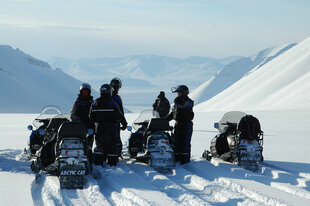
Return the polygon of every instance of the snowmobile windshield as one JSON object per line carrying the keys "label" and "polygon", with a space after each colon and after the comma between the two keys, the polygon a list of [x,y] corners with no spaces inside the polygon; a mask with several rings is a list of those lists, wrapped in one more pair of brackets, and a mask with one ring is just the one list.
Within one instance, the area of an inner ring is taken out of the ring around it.
{"label": "snowmobile windshield", "polygon": [[237,127],[237,125],[241,119],[242,117],[246,116],[246,113],[238,111],[233,111],[225,113],[221,120],[219,121],[218,125],[218,129],[220,133],[225,133],[226,129],[227,131],[228,125],[229,123],[236,124]]}
{"label": "snowmobile windshield", "polygon": [[146,127],[151,119],[154,118],[160,118],[159,114],[158,112],[151,109],[150,110],[146,110],[142,111],[137,119],[133,122],[132,127],[136,130],[137,130],[143,126],[145,126]]}
{"label": "snowmobile windshield", "polygon": [[47,124],[49,123],[50,119],[55,118],[57,116],[63,116],[61,111],[59,107],[54,105],[52,106],[45,106],[43,107],[40,115],[33,121],[33,125],[37,128],[38,128],[44,124],[48,125]]}

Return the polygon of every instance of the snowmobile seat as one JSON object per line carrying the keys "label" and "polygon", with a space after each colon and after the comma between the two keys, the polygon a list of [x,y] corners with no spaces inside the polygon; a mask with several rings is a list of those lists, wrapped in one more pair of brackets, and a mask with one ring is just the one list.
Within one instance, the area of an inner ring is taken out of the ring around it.
{"label": "snowmobile seat", "polygon": [[259,141],[260,140],[263,133],[261,130],[261,127],[258,119],[255,117],[251,115],[246,115],[239,121],[238,125],[237,130],[239,133],[239,137],[240,139],[255,140]]}
{"label": "snowmobile seat", "polygon": [[147,131],[153,132],[156,131],[170,131],[174,128],[169,125],[169,121],[167,119],[163,118],[152,118],[149,122],[147,127]]}
{"label": "snowmobile seat", "polygon": [[78,137],[82,140],[84,140],[86,139],[87,131],[85,126],[80,122],[63,122],[59,128],[58,133],[58,140],[60,140],[64,138],[65,137]]}

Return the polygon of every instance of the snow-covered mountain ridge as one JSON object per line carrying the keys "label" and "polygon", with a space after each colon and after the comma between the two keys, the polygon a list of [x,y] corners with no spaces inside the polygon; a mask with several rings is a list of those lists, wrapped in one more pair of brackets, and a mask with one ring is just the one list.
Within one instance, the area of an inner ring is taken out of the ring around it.
{"label": "snow-covered mountain ridge", "polygon": [[269,48],[261,51],[254,55],[247,57],[242,58],[231,63],[227,65],[215,75],[210,79],[205,82],[193,91],[190,93],[190,97],[194,100],[196,104],[198,104],[210,99],[230,86],[239,80],[245,75],[246,75],[250,72],[254,71],[258,69],[273,59],[295,46],[297,44],[293,43],[291,44],[285,45]]}
{"label": "snow-covered mountain ridge", "polygon": [[[73,101],[77,95],[81,81],[73,78],[59,69],[53,70],[48,63],[37,59],[19,50],[6,45],[0,45],[0,92],[2,96],[0,103],[0,112],[4,113],[29,112],[39,112],[44,105],[58,105],[66,112],[70,111]],[[95,90],[93,94],[98,94]]]}
{"label": "snow-covered mountain ridge", "polygon": [[123,82],[123,86],[120,92],[125,105],[130,105],[151,106],[161,90],[166,92],[168,98],[171,102],[174,97],[170,90],[171,87],[181,84],[185,84],[191,89],[195,88],[214,75],[227,64],[242,57],[228,57],[221,59],[194,56],[182,59],[172,57],[153,55],[131,55],[133,56],[120,57],[88,58],[84,58],[73,60],[69,60],[61,58],[53,58],[48,61],[53,68],[59,68],[78,79],[89,82],[95,88],[99,88],[103,83],[107,83],[116,76],[120,78]]}
{"label": "snow-covered mountain ridge", "polygon": [[195,107],[195,111],[202,111],[219,110],[223,111],[234,110],[272,110],[301,109],[305,109],[309,110],[310,106],[310,96],[308,91],[310,90],[310,38],[307,38],[270,61],[254,68],[245,76],[230,87],[209,100],[200,104]]}

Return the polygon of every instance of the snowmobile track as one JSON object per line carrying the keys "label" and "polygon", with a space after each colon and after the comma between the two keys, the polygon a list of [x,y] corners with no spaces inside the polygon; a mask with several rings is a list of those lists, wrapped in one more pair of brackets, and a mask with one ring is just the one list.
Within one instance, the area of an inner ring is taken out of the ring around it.
{"label": "snowmobile track", "polygon": [[149,166],[143,163],[135,162],[137,161],[128,160],[127,163],[128,167],[143,178],[168,196],[176,201],[177,201],[178,205],[210,205],[209,202],[193,193],[193,192],[189,190],[182,185],[180,185],[176,183],[171,180],[165,175],[158,172]]}
{"label": "snowmobile track", "polygon": [[[285,179],[289,177],[281,178],[277,178],[277,176],[271,176],[260,172],[264,170],[259,169],[258,171],[254,172],[245,169],[231,163],[219,162],[215,159],[211,160],[211,164],[208,162],[202,163],[204,162],[199,161],[199,165],[197,161],[192,164],[188,168],[189,170],[204,176],[201,171],[201,167],[206,164],[206,165],[210,165],[206,173],[215,178],[214,176],[220,169],[224,170],[226,174],[222,173],[222,177],[218,179],[228,186],[238,187],[242,188],[242,181],[236,182],[229,179],[235,178],[233,179],[249,180],[253,182],[253,186],[257,184],[257,188],[266,188],[256,192],[257,194],[265,196],[265,201],[270,202],[268,199],[272,202],[277,201],[282,202],[286,204],[293,204],[294,199],[305,203],[305,205],[309,204],[309,198],[310,193],[305,189],[301,187],[297,184],[296,176],[292,174],[288,174],[295,176],[295,181],[294,178],[290,179]],[[272,197],[266,192],[272,188],[279,190],[279,194],[276,198],[275,196]],[[264,169],[270,171],[270,174],[283,174],[288,175],[285,171],[274,170],[273,168]],[[248,188],[246,186],[244,189]]]}
{"label": "snowmobile track", "polygon": [[129,168],[124,162],[125,161],[121,161],[117,167],[110,167],[108,166],[104,168],[96,167],[96,168],[101,174],[101,178],[97,179],[101,191],[105,196],[109,196],[111,200],[109,200],[112,205],[159,205],[158,200],[163,200],[161,206],[165,201],[169,205],[177,205],[175,201],[169,198],[164,194],[157,191],[153,186],[143,179]]}

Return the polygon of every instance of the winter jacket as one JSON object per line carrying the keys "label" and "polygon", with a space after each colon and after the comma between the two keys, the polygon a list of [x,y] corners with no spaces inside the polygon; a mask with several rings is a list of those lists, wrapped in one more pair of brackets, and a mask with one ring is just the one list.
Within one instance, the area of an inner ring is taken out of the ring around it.
{"label": "winter jacket", "polygon": [[156,99],[154,104],[153,105],[153,110],[154,110],[158,112],[161,118],[163,118],[167,116],[169,114],[170,106],[169,100],[163,95],[158,95],[157,99]]}
{"label": "winter jacket", "polygon": [[100,134],[101,133],[103,128],[108,124],[113,124],[118,123],[124,118],[122,112],[121,114],[120,109],[115,101],[113,101],[112,97],[108,95],[104,95],[97,99],[95,101],[91,106],[90,110],[89,117],[91,121],[95,122],[95,130],[96,134]]}
{"label": "winter jacket", "polygon": [[92,128],[94,127],[93,122],[92,124],[89,117],[89,113],[91,105],[94,101],[92,96],[87,97],[83,97],[80,93],[74,102],[71,111],[71,120],[74,121],[79,121],[83,123],[87,128]]}
{"label": "winter jacket", "polygon": [[169,121],[173,119],[177,122],[187,122],[191,121],[194,117],[193,107],[194,105],[194,101],[192,100],[187,96],[179,96],[181,97],[176,97],[174,101],[174,106],[171,113],[167,116],[167,118]]}

